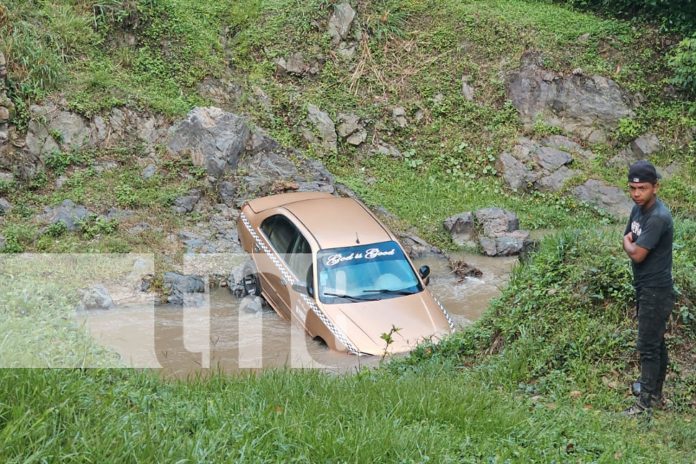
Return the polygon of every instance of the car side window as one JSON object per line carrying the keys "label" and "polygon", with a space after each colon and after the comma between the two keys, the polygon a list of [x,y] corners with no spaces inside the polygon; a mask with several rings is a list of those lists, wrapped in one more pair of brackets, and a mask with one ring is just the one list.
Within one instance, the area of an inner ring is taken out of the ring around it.
{"label": "car side window", "polygon": [[294,243],[299,232],[295,227],[288,219],[281,215],[277,215],[269,217],[262,222],[261,229],[268,238],[270,243],[279,255],[284,258]]}
{"label": "car side window", "polygon": [[311,247],[308,242],[302,235],[298,229],[285,217],[281,215],[276,215],[270,217],[263,221],[261,229],[267,237],[272,246],[280,256],[287,264],[291,271],[301,280],[306,279],[307,272],[312,260]]}
{"label": "car side window", "polygon": [[312,253],[311,248],[307,240],[306,240],[299,231],[297,237],[290,252],[287,257],[288,266],[295,275],[302,281],[306,280],[308,270],[312,262]]}

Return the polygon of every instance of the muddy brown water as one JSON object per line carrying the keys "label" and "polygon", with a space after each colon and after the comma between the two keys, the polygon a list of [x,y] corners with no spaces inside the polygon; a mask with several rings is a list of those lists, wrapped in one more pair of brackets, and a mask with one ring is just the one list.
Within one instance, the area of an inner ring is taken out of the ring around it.
{"label": "muddy brown water", "polygon": [[[259,312],[248,312],[240,308],[240,300],[231,295],[226,288],[212,290],[205,296],[207,304],[197,307],[180,307],[138,303],[122,304],[109,311],[89,311],[81,316],[83,322],[98,343],[117,352],[126,366],[137,368],[158,368],[163,375],[181,377],[193,374],[206,374],[218,370],[229,372],[285,367],[298,368],[317,368],[336,373],[354,371],[364,366],[375,366],[382,360],[380,356],[358,356],[332,351],[268,308]],[[490,258],[476,255],[462,254],[451,258],[465,261],[483,272],[482,277],[460,279],[453,274],[446,260],[434,257],[414,261],[417,267],[427,263],[431,268],[431,281],[428,288],[440,301],[460,328],[478,319],[488,306],[491,299],[498,296],[507,282],[516,258]]]}

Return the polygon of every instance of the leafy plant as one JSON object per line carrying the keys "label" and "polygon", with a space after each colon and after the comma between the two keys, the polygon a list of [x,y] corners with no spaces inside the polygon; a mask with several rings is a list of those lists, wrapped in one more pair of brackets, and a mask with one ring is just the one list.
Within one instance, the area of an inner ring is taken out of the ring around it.
{"label": "leafy plant", "polygon": [[44,235],[55,238],[59,237],[67,231],[67,227],[65,223],[61,221],[58,221],[47,226],[44,231]]}
{"label": "leafy plant", "polygon": [[102,216],[98,216],[91,213],[79,222],[79,229],[84,238],[91,239],[101,235],[109,235],[114,233],[118,227],[118,222],[115,220],[110,220]]}
{"label": "leafy plant", "polygon": [[672,84],[689,93],[696,95],[696,33],[692,37],[683,39],[673,51],[668,60],[668,65],[672,69],[673,77],[669,80]]}
{"label": "leafy plant", "polygon": [[619,121],[618,126],[615,132],[616,138],[621,142],[626,143],[638,137],[642,132],[642,128],[641,124],[634,119],[630,118],[621,118]]}

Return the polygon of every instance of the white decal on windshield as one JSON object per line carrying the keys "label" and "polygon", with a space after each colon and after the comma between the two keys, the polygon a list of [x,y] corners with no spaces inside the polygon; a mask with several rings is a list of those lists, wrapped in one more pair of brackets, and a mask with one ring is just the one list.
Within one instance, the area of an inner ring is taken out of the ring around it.
{"label": "white decal on windshield", "polygon": [[388,251],[382,251],[377,248],[372,248],[367,250],[363,253],[357,253],[353,252],[350,254],[345,256],[339,253],[329,256],[325,261],[327,266],[333,266],[338,264],[344,262],[352,261],[358,259],[373,259],[377,257],[386,256],[393,256],[396,250],[393,248]]}

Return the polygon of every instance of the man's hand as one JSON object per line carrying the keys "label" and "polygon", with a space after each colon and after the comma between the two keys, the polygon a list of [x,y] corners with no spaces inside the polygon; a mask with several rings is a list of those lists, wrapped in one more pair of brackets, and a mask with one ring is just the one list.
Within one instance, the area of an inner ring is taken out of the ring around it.
{"label": "man's hand", "polygon": [[634,244],[632,232],[628,232],[623,238],[623,247],[626,253],[633,262],[640,263],[644,261],[648,254],[649,250]]}

